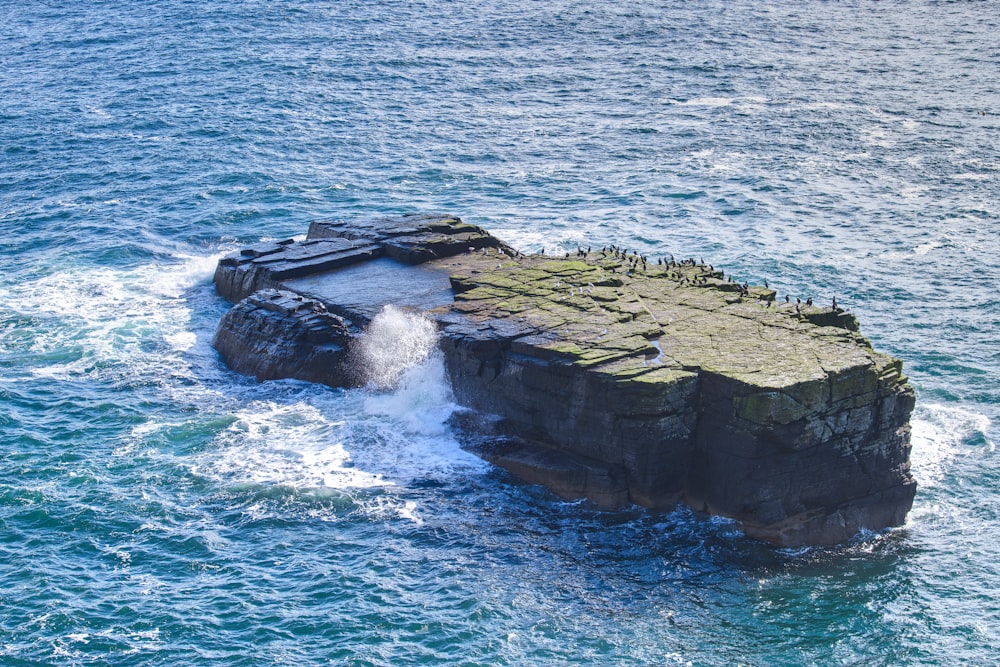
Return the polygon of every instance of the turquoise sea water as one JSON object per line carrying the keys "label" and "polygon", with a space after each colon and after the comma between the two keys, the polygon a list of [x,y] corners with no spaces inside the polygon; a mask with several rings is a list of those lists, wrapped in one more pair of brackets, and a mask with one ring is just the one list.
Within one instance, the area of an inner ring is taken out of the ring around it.
{"label": "turquoise sea water", "polygon": [[[619,665],[996,664],[1000,658],[1000,464],[995,449],[1000,400],[1000,47],[998,2],[479,2],[27,2],[0,2],[0,664],[137,665]],[[311,219],[364,217],[411,211],[453,212],[529,252],[615,243],[649,253],[702,257],[742,278],[851,308],[876,346],[903,358],[918,395],[913,441],[918,493],[907,526],[839,548],[788,551],[749,541],[729,522],[690,513],[596,512],[519,483],[462,451],[444,423],[451,408],[438,359],[422,364],[394,392],[338,391],[292,382],[255,383],[224,368],[209,343],[226,305],[209,282],[218,256],[246,243],[303,234]]]}

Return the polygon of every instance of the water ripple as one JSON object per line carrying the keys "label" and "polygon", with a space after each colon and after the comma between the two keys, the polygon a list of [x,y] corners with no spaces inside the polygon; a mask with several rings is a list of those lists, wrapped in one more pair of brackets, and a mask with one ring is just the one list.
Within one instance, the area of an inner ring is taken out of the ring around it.
{"label": "water ripple", "polygon": [[[997,459],[1000,356],[996,353],[998,248],[996,18],[988,3],[887,2],[876,5],[604,2],[328,3],[72,3],[6,3],[0,43],[0,160],[0,294],[0,657],[12,663],[117,664],[650,664],[981,663],[997,653]],[[247,242],[300,235],[312,219],[451,210],[527,251],[624,244],[651,255],[699,256],[746,280],[770,282],[779,292],[847,305],[876,345],[902,357],[918,393],[912,462],[921,487],[907,527],[838,549],[780,552],[743,539],[736,526],[689,512],[602,514],[518,483],[461,452],[444,424],[448,395],[429,366],[389,394],[336,391],[293,382],[255,383],[225,370],[209,344],[224,305],[209,286],[215,258]]]}

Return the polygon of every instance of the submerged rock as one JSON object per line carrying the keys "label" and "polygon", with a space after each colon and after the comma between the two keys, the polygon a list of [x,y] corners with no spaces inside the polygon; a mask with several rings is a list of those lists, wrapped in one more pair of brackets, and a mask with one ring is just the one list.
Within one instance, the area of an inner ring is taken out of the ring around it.
{"label": "submerged rock", "polygon": [[[631,503],[665,509],[679,503],[741,521],[748,535],[786,546],[841,543],[859,532],[903,524],[917,486],[909,473],[909,418],[915,399],[898,360],[873,350],[852,316],[840,310],[774,302],[774,290],[733,283],[701,261],[650,261],[618,250],[574,253],[572,257],[523,256],[481,229],[452,217],[419,215],[354,224],[314,222],[305,241],[287,241],[250,248],[220,260],[215,280],[221,294],[241,303],[222,320],[216,344],[229,365],[261,379],[290,376],[339,386],[353,383],[343,366],[349,342],[386,303],[422,311],[438,323],[446,364],[456,399],[471,411],[460,419],[465,432],[483,435],[470,448],[531,483],[542,483],[565,498],[587,498],[609,510]],[[312,305],[287,313],[261,304],[292,298],[290,293],[343,319],[320,336],[301,317]],[[289,323],[275,324],[276,312]]]}

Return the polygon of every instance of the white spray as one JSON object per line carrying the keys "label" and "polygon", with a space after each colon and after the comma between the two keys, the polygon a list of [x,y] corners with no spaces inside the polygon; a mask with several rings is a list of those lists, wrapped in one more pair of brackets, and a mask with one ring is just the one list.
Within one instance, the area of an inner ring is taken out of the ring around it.
{"label": "white spray", "polygon": [[[275,399],[256,401],[247,409],[237,413],[238,421],[219,435],[220,448],[197,461],[197,472],[222,476],[256,484],[277,484],[298,488],[369,489],[388,487],[425,479],[445,479],[486,470],[486,463],[461,449],[446,423],[454,408],[434,323],[419,315],[388,306],[374,318],[354,349],[354,363],[370,390],[343,394],[303,388],[290,397],[278,391],[283,383],[274,383]],[[375,516],[399,516],[420,523],[419,511],[414,502],[392,496],[359,494],[354,498]]]}
{"label": "white spray", "polygon": [[481,460],[461,449],[446,423],[455,408],[446,375],[443,355],[437,346],[437,332],[433,323],[421,315],[386,306],[370,323],[359,353],[370,388],[379,390],[365,398],[365,411],[377,419],[367,427],[377,430],[383,445],[358,454],[357,461],[368,468],[386,471],[394,479],[419,479],[448,477],[486,468]]}
{"label": "white spray", "polygon": [[398,387],[405,373],[424,362],[436,350],[437,334],[434,324],[422,315],[408,312],[388,304],[372,320],[358,346],[358,360],[366,383],[373,388],[380,390],[390,390]]}

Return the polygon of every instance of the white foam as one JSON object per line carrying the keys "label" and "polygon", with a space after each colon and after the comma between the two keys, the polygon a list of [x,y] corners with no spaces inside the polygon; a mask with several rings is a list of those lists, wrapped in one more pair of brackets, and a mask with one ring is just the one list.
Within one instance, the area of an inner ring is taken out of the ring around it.
{"label": "white foam", "polygon": [[177,352],[186,352],[195,346],[197,342],[197,337],[195,333],[191,331],[181,331],[173,333],[163,335],[163,339]]}
{"label": "white foam", "polygon": [[364,356],[367,374],[374,388],[384,390],[366,397],[363,408],[371,418],[366,425],[380,445],[357,452],[366,469],[383,471],[386,477],[402,482],[420,479],[448,477],[485,469],[485,464],[478,458],[462,450],[446,423],[456,407],[447,380],[443,357],[437,346],[438,335],[434,324],[422,315],[387,306],[373,320],[365,335]]}
{"label": "white foam", "polygon": [[738,171],[745,161],[743,154],[730,152],[721,157],[718,162],[711,165],[709,171],[715,173],[730,173]]}
{"label": "white foam", "polygon": [[911,440],[913,447],[911,457],[912,470],[919,484],[926,487],[934,486],[948,473],[951,463],[961,452],[963,447],[970,439],[979,436],[991,450],[995,445],[986,438],[990,425],[990,420],[984,415],[961,408],[937,404],[920,404],[913,415]]}
{"label": "white foam", "polygon": [[905,199],[917,199],[927,192],[927,187],[919,185],[909,185],[901,187],[898,191],[900,196]]}
{"label": "white foam", "polygon": [[339,437],[343,421],[331,421],[315,406],[303,401],[286,404],[270,401],[255,401],[236,413],[236,421],[216,437],[215,447],[194,459],[191,466],[192,472],[229,483],[243,483],[286,486],[301,489],[327,488],[332,489],[368,488],[389,485],[382,477],[351,466],[351,457]]}
{"label": "white foam", "polygon": [[988,173],[970,172],[963,172],[961,173],[956,173],[951,175],[951,178],[958,180],[975,181],[986,181],[995,178],[993,174]]}
{"label": "white foam", "polygon": [[862,143],[883,148],[888,148],[893,146],[896,142],[883,127],[869,127],[861,129],[859,138]]}
{"label": "white foam", "polygon": [[388,304],[369,324],[359,346],[362,370],[367,381],[374,388],[383,390],[397,387],[406,371],[424,361],[436,347],[437,333],[434,323],[419,314],[408,312]]}
{"label": "white foam", "polygon": [[817,102],[811,102],[798,105],[798,108],[809,110],[842,110],[854,108],[857,105],[839,102],[819,101]]}
{"label": "white foam", "polygon": [[403,501],[385,494],[356,499],[358,506],[367,516],[374,520],[389,520],[398,518],[410,521],[417,525],[422,525],[424,522],[418,511],[416,501]]}
{"label": "white foam", "polygon": [[[392,384],[392,390],[372,389],[345,394],[306,390],[290,399],[256,400],[235,413],[236,421],[216,437],[211,450],[193,461],[194,472],[231,483],[278,485],[301,489],[360,489],[404,485],[415,480],[446,479],[487,469],[485,462],[461,449],[446,422],[455,408],[447,380],[434,324],[420,315],[387,306],[371,323],[362,360],[376,387]],[[390,514],[418,522],[417,507],[408,507],[398,498],[379,500],[394,507]],[[276,391],[283,383],[265,383],[259,391],[274,387]],[[371,510],[382,517],[387,509],[380,504]]]}
{"label": "white foam", "polygon": [[541,252],[554,257],[562,257],[565,251],[559,246],[554,246],[549,243],[551,237],[543,232],[533,231],[530,229],[518,229],[514,228],[505,231],[504,237],[512,246],[526,253],[534,253]]}
{"label": "white foam", "polygon": [[942,243],[939,241],[931,241],[919,245],[915,247],[913,251],[915,255],[920,256],[927,255],[931,251],[942,246]]}
{"label": "white foam", "polygon": [[439,435],[444,432],[444,423],[454,410],[450,390],[444,377],[443,361],[439,352],[436,352],[424,362],[407,370],[403,375],[395,391],[371,395],[365,401],[365,408],[369,413],[390,417],[403,425],[409,432],[427,435]]}
{"label": "white foam", "polygon": [[462,449],[447,424],[448,419],[456,408],[445,375],[444,361],[440,353],[436,351],[422,363],[408,370],[394,392],[369,396],[364,402],[364,408],[369,415],[376,418],[371,423],[382,446],[357,454],[366,468],[384,471],[386,477],[402,482],[420,479],[439,479],[484,471],[488,466],[480,459]]}
{"label": "white foam", "polygon": [[721,107],[730,105],[735,101],[733,98],[715,97],[701,97],[697,98],[693,98],[681,103],[682,106],[698,106]]}
{"label": "white foam", "polygon": [[[182,353],[191,349],[198,338],[192,327],[192,311],[184,293],[199,284],[208,284],[219,255],[204,256],[178,256],[176,262],[170,265],[152,264],[129,270],[67,268],[33,280],[20,281],[10,286],[8,305],[21,314],[37,318],[40,322],[30,348],[31,353],[52,356],[48,364],[31,369],[36,377],[65,378],[83,374],[103,364],[129,368],[137,375],[148,375],[151,369],[142,367],[152,363],[158,370],[165,361],[159,351],[150,351],[150,339],[161,339],[175,352]],[[171,366],[184,365],[175,359],[165,362]]]}
{"label": "white foam", "polygon": [[135,278],[140,288],[148,286],[153,294],[169,298],[180,298],[188,290],[195,286],[208,280],[214,272],[222,253],[203,256],[178,255],[179,262],[165,270],[155,270],[151,272],[147,269],[141,270]]}
{"label": "white foam", "polygon": [[[67,267],[32,281],[22,281],[10,286],[8,307],[40,321],[34,341],[22,342],[9,332],[0,332],[0,347],[31,344],[40,361],[30,370],[34,375],[69,379],[96,374],[116,383],[146,385],[183,411],[197,407],[197,417],[169,417],[136,425],[127,439],[115,445],[116,456],[145,455],[168,458],[200,475],[224,484],[278,485],[301,489],[386,489],[415,480],[452,478],[487,469],[488,465],[460,448],[446,423],[454,408],[432,322],[392,307],[375,323],[371,363],[378,367],[374,384],[392,390],[339,392],[294,381],[261,383],[234,382],[208,345],[216,321],[210,310],[223,307],[210,292],[209,281],[220,254],[177,257],[173,264],[156,263],[125,270]],[[419,508],[390,493],[386,500],[395,516],[419,523]],[[194,452],[176,451],[178,433],[190,429],[208,439]]]}

